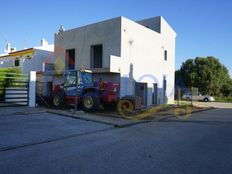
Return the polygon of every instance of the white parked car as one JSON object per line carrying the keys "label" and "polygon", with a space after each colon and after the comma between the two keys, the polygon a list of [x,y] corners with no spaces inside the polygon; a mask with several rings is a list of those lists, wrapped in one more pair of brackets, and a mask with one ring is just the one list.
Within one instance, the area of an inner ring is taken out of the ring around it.
{"label": "white parked car", "polygon": [[214,97],[209,95],[201,95],[200,93],[197,95],[193,95],[190,93],[185,93],[182,97],[183,101],[184,100],[190,101],[191,99],[194,100],[202,101],[206,102],[211,101],[209,102],[215,101]]}

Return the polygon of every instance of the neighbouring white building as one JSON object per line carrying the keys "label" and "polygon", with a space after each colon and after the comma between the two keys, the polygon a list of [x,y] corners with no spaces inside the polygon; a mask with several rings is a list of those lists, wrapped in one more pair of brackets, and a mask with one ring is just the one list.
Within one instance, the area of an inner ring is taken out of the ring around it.
{"label": "neighbouring white building", "polygon": [[21,69],[23,73],[28,74],[32,71],[45,71],[47,67],[48,68],[51,63],[54,63],[54,45],[49,45],[47,41],[43,39],[42,38],[40,46],[25,49],[19,50],[15,50],[10,48],[9,44],[7,44],[6,53],[7,51],[7,53],[0,55],[0,68],[8,68],[13,67]]}
{"label": "neighbouring white building", "polygon": [[84,67],[93,71],[94,80],[102,79],[108,81],[112,81],[120,83],[120,97],[128,95],[141,96],[143,105],[147,106],[165,103],[171,104],[174,103],[174,84],[175,62],[175,42],[176,34],[163,17],[160,16],[135,22],[124,17],[119,17],[101,22],[65,31],[62,27],[55,35],[55,55],[56,61],[55,68],[58,73],[68,69],[79,69],[80,67]]}

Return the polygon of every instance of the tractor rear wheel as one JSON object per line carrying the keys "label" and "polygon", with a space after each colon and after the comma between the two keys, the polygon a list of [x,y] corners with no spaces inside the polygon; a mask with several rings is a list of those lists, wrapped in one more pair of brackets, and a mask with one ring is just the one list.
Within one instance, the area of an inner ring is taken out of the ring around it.
{"label": "tractor rear wheel", "polygon": [[82,98],[82,109],[86,112],[93,112],[98,110],[99,106],[99,98],[92,92],[84,94],[84,96]]}

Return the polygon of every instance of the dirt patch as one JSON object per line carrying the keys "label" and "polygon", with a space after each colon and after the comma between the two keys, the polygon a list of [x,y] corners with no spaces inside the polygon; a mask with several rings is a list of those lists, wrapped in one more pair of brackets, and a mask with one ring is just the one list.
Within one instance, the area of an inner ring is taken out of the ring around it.
{"label": "dirt patch", "polygon": [[108,116],[109,117],[122,118],[130,120],[148,120],[152,121],[153,120],[157,120],[162,119],[168,117],[175,117],[186,118],[190,117],[192,113],[198,112],[210,109],[212,109],[212,107],[203,107],[199,106],[183,105],[179,106],[173,105],[162,105],[158,106],[155,106],[151,107],[141,110],[136,111],[132,110],[118,111],[105,111],[103,110],[92,114]]}

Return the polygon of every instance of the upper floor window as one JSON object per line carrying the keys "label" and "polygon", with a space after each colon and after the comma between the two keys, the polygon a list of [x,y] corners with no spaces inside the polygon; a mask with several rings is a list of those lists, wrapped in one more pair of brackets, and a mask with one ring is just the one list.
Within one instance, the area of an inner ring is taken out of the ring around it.
{"label": "upper floor window", "polygon": [[66,50],[66,58],[67,68],[68,70],[72,70],[75,69],[75,49],[70,49]]}
{"label": "upper floor window", "polygon": [[167,54],[167,50],[165,50],[164,53],[164,60],[167,61],[167,57],[168,55]]}
{"label": "upper floor window", "polygon": [[91,68],[102,68],[102,64],[103,60],[102,61],[103,57],[103,45],[101,44],[99,45],[95,45],[91,46]]}

